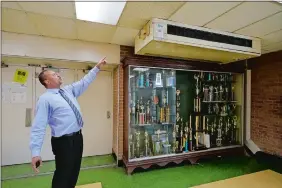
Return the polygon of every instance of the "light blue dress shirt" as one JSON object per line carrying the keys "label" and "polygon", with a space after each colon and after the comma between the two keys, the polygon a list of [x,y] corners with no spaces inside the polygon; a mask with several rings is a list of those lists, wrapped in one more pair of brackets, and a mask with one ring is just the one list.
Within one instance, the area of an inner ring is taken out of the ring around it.
{"label": "light blue dress shirt", "polygon": [[[35,117],[32,124],[30,138],[30,148],[32,157],[39,156],[41,151],[42,146],[45,135],[47,125],[49,125],[51,129],[51,135],[54,137],[59,137],[63,135],[68,134],[79,131],[82,128],[78,125],[76,117],[72,109],[65,99],[61,96],[58,89],[48,89],[45,93],[39,97],[36,107]],[[80,107],[76,98],[80,96],[88,87],[93,80],[95,79],[99,69],[95,67],[79,81],[61,88],[63,89],[68,97],[73,103],[81,113]]]}

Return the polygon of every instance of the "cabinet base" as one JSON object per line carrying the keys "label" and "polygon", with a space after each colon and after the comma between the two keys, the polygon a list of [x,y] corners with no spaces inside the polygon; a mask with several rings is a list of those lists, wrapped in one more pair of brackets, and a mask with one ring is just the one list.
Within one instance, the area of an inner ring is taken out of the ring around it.
{"label": "cabinet base", "polygon": [[161,167],[163,167],[170,163],[180,164],[182,162],[186,160],[190,161],[191,164],[196,164],[199,159],[215,157],[216,156],[229,156],[240,155],[244,155],[244,147],[242,146],[238,146],[230,148],[225,148],[213,150],[209,150],[193,152],[178,154],[166,157],[162,157],[150,159],[134,161],[129,161],[124,157],[123,156],[123,161],[126,169],[126,173],[129,175],[132,174],[135,169],[139,167],[146,169],[150,168],[153,165],[157,165]]}

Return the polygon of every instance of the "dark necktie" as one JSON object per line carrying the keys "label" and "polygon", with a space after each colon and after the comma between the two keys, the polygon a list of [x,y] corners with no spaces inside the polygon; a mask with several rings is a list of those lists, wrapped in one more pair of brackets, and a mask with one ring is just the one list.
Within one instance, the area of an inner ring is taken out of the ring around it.
{"label": "dark necktie", "polygon": [[78,124],[81,128],[83,125],[83,121],[80,113],[73,103],[72,102],[67,96],[63,90],[61,89],[60,88],[59,92],[61,95],[68,103],[74,112],[75,115],[77,119]]}

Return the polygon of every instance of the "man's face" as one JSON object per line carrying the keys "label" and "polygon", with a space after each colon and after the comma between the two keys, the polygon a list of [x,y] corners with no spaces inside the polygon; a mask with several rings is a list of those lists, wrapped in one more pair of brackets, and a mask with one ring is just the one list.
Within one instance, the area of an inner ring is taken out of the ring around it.
{"label": "man's face", "polygon": [[59,88],[62,83],[62,80],[59,74],[59,73],[54,72],[54,71],[49,70],[44,73],[44,74],[46,86],[48,88]]}

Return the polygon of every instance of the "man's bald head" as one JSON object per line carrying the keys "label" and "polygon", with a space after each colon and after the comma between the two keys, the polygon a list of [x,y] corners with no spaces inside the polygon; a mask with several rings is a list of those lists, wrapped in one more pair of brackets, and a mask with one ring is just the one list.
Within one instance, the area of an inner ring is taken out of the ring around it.
{"label": "man's bald head", "polygon": [[62,80],[59,74],[53,71],[49,70],[44,70],[39,74],[38,78],[40,82],[45,88],[49,89],[60,88],[61,83],[62,85]]}

